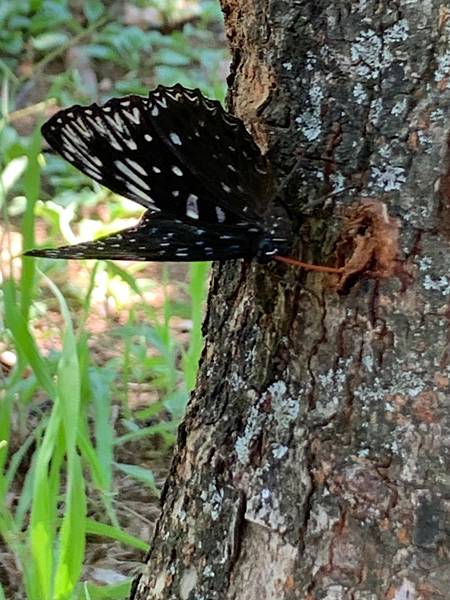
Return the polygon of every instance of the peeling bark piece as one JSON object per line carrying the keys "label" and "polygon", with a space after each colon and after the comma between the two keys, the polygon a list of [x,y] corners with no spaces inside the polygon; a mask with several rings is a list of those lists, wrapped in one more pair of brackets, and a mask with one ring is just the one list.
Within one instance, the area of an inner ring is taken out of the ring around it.
{"label": "peeling bark piece", "polygon": [[[342,275],[337,286],[338,292],[345,292],[359,276],[368,276],[374,278],[383,278],[390,277],[395,274],[398,268],[398,239],[399,229],[397,220],[389,216],[386,205],[378,199],[364,200],[350,208],[346,217],[346,221],[342,235],[337,247],[338,263],[343,264]],[[348,255],[351,258],[345,259]]]}

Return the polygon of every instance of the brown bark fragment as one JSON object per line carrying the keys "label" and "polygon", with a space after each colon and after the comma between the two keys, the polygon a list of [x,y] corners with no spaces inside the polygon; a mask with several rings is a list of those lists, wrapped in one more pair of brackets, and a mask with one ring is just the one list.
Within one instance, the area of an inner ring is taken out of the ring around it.
{"label": "brown bark fragment", "polygon": [[388,215],[386,205],[376,199],[370,200],[365,199],[349,210],[337,248],[338,260],[340,264],[344,263],[343,270],[338,286],[339,291],[345,291],[352,280],[356,280],[363,275],[375,278],[391,277],[398,269],[398,224],[396,220]]}

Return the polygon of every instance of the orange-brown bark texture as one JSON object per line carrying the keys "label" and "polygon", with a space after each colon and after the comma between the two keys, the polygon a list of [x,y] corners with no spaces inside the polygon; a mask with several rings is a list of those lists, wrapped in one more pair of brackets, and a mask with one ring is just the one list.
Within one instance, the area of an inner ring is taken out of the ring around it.
{"label": "orange-brown bark texture", "polygon": [[180,430],[172,468],[162,497],[162,511],[145,570],[134,588],[133,600],[292,600],[296,599],[419,600],[450,598],[450,320],[450,198],[449,139],[450,117],[450,6],[436,0],[382,1],[222,0],[232,57],[229,108],[244,120],[263,151],[268,153],[286,202],[295,235],[292,255],[317,263],[347,265],[344,280],[322,273],[310,273],[281,264],[258,265],[240,261],[214,267],[204,328],[206,343],[196,388]]}

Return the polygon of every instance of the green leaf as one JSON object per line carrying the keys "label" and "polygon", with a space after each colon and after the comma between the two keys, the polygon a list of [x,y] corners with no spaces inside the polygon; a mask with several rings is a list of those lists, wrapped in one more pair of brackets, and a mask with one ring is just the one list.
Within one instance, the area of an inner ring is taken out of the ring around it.
{"label": "green leaf", "polygon": [[[36,127],[30,142],[27,148],[27,153],[28,157],[23,179],[24,190],[27,201],[25,213],[22,220],[21,229],[24,248],[31,248],[34,244],[34,207],[39,196],[40,190],[40,174],[39,157],[41,146],[41,139],[39,127]],[[24,318],[28,319],[29,312],[33,294],[35,272],[36,266],[35,261],[23,257],[20,285],[21,297],[21,311]]]}
{"label": "green leaf", "polygon": [[57,567],[55,575],[54,600],[64,600],[69,599],[76,584],[79,580],[84,556],[85,540],[86,500],[82,472],[79,457],[75,455],[72,461],[66,495],[65,511],[61,528]]}
{"label": "green leaf", "polygon": [[36,50],[43,51],[47,51],[58,47],[66,43],[69,38],[67,34],[63,32],[56,32],[51,32],[43,33],[39,35],[32,38],[32,45]]}
{"label": "green leaf", "polygon": [[52,380],[52,376],[47,363],[40,355],[35,342],[29,331],[27,322],[19,311],[17,304],[14,284],[11,280],[7,280],[4,285],[5,318],[7,327],[11,331],[16,345],[21,355],[27,359],[36,376],[39,383],[51,399],[56,397],[56,391]]}
{"label": "green leaf", "polygon": [[116,540],[124,544],[138,549],[147,552],[150,546],[145,542],[115,527],[95,521],[94,519],[87,519],[86,528],[86,533],[109,538]]}
{"label": "green leaf", "polygon": [[[179,420],[183,417],[185,410],[189,397],[188,391],[184,387],[176,390],[163,399],[163,403],[164,407],[168,410],[174,419]],[[197,370],[195,366],[195,371]]]}
{"label": "green leaf", "polygon": [[64,428],[68,462],[70,467],[70,462],[75,455],[77,428],[79,418],[80,398],[80,376],[76,342],[74,334],[69,310],[64,298],[59,290],[56,286],[49,278],[45,277],[50,288],[57,299],[60,307],[60,312],[63,317],[65,326],[63,341],[63,347],[57,370],[57,388]]}
{"label": "green leaf", "polygon": [[106,267],[107,271],[112,275],[121,278],[124,282],[128,284],[131,289],[137,294],[143,298],[142,292],[135,278],[124,269],[119,267],[113,262],[107,260]]}
{"label": "green leaf", "polygon": [[136,480],[141,481],[147,485],[155,494],[159,496],[159,491],[156,485],[154,476],[153,472],[149,469],[144,468],[137,465],[128,464],[120,463],[115,463],[115,466],[124,473],[129,476]]}
{"label": "green leaf", "polygon": [[95,413],[95,418],[94,422],[96,443],[95,450],[98,458],[98,462],[102,469],[102,489],[103,493],[107,493],[111,491],[112,479],[113,444],[114,432],[111,425],[111,394],[112,386],[115,376],[113,372],[104,367],[92,367],[89,371],[89,380]]}
{"label": "green leaf", "polygon": [[36,454],[35,465],[35,473],[33,491],[33,504],[31,512],[29,532],[31,545],[31,552],[35,577],[39,591],[40,600],[52,600],[53,558],[55,535],[55,526],[57,505],[58,471],[61,461],[61,454],[54,451],[58,440],[61,423],[61,418],[57,403],[55,404],[45,432],[43,440]]}
{"label": "green leaf", "polygon": [[184,54],[173,50],[169,48],[164,48],[156,52],[153,58],[157,62],[167,66],[177,67],[184,66],[188,65],[190,62],[190,58]]}
{"label": "green leaf", "polygon": [[102,15],[104,11],[104,7],[103,3],[98,0],[86,0],[83,4],[83,11],[87,19],[91,23],[95,21]]}
{"label": "green leaf", "polygon": [[82,596],[77,596],[77,600],[125,600],[128,598],[131,589],[132,579],[128,579],[117,584],[97,586],[88,582],[84,586],[84,592]]}

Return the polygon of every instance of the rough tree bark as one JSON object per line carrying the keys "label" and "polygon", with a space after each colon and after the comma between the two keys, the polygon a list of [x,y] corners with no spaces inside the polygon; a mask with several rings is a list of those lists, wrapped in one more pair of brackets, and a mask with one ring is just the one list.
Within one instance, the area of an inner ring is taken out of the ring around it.
{"label": "rough tree bark", "polygon": [[[436,0],[341,0],[222,0],[232,53],[231,108],[245,121],[281,176],[296,168],[286,191],[299,238],[294,250],[304,258],[318,262],[346,259],[357,248],[342,242],[343,214],[355,201],[363,210],[351,212],[354,240],[375,239],[371,263],[346,280],[345,295],[333,289],[331,276],[304,272],[277,264],[265,266],[240,262],[215,266],[205,323],[206,345],[197,386],[180,433],[147,568],[135,590],[134,599],[194,600],[333,599],[450,599],[450,398],[449,301],[450,171],[449,167],[450,3]],[[383,248],[393,248],[399,227],[398,260],[392,277],[381,279]],[[349,186],[353,189],[330,199],[327,194]]]}

